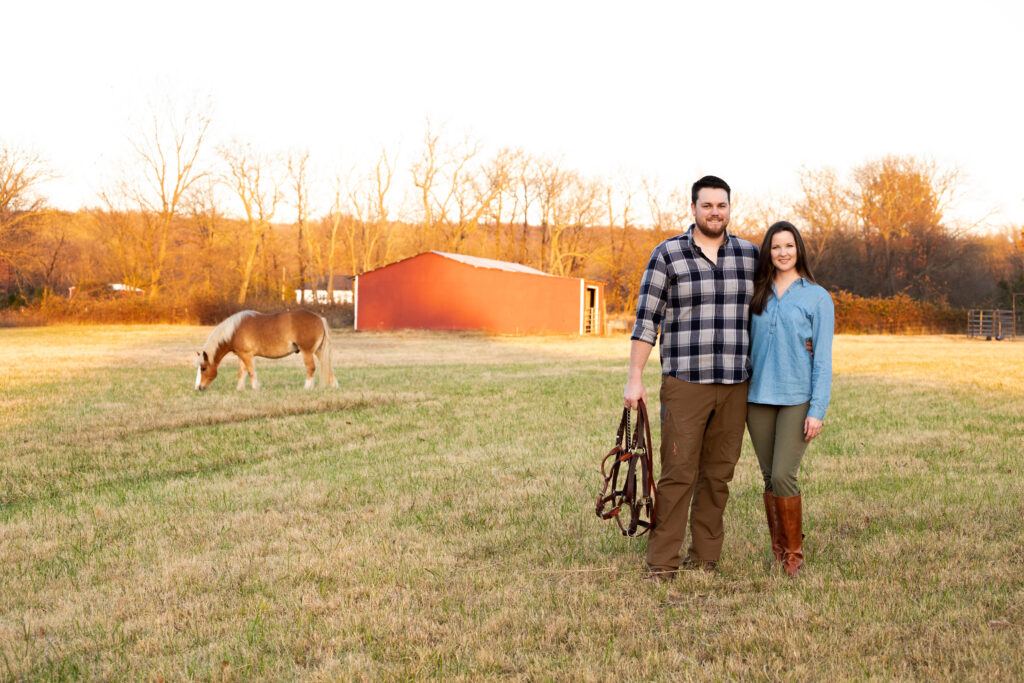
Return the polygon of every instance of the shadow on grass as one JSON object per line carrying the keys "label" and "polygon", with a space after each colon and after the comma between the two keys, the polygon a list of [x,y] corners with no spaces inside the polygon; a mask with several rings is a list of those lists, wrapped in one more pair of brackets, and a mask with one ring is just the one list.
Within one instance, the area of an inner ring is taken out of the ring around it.
{"label": "shadow on grass", "polygon": [[[181,430],[215,426],[236,425],[270,419],[298,416],[319,415],[411,403],[424,398],[418,394],[391,394],[362,392],[356,395],[338,395],[327,397],[319,397],[313,402],[301,404],[272,404],[237,407],[222,413],[191,413],[187,415],[174,415],[170,419],[158,420],[138,426],[122,423],[93,429],[84,444],[93,445],[112,440],[117,440],[163,432],[176,432]],[[77,438],[66,440],[63,445],[83,445],[83,440]]]}

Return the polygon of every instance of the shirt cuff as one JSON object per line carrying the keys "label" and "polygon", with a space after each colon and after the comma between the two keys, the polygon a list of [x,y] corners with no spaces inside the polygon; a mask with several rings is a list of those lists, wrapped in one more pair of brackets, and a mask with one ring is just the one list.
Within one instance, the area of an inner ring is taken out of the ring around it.
{"label": "shirt cuff", "polygon": [[636,320],[631,337],[632,340],[641,341],[654,346],[657,339],[657,334],[654,324],[648,321]]}

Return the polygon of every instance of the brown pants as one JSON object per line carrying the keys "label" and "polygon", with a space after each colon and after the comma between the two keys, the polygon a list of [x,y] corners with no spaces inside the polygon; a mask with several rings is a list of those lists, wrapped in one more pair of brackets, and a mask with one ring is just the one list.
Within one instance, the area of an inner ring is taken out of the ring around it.
{"label": "brown pants", "polygon": [[729,494],[728,487],[740,454],[747,408],[747,383],[729,385],[688,383],[670,376],[664,376],[660,394],[662,415],[661,473],[657,486],[656,528],[651,534],[647,551],[647,564],[654,569],[677,569],[680,563],[680,553],[689,519],[691,533],[690,558],[700,562],[717,561],[720,557],[724,534],[723,516]]}

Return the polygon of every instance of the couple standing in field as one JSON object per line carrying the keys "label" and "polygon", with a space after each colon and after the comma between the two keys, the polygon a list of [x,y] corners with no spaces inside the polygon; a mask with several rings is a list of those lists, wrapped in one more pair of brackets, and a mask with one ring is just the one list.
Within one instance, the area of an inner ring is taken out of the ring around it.
{"label": "couple standing in field", "polygon": [[[687,231],[656,246],[642,279],[623,399],[631,409],[647,396],[642,373],[661,329],[661,467],[655,525],[649,540],[646,562],[652,579],[672,579],[680,568],[714,570],[719,559],[724,538],[723,517],[746,423],[765,481],[764,502],[773,555],[788,575],[796,577],[803,563],[802,504],[796,476],[806,447],[821,431],[831,388],[831,350],[834,322],[833,302],[827,291],[815,283],[808,268],[803,241],[797,228],[784,220],[770,226],[760,247],[728,233],[731,193],[728,183],[714,176],[705,176],[692,185],[691,208],[695,223]],[[691,542],[685,558],[679,557],[689,520]]]}

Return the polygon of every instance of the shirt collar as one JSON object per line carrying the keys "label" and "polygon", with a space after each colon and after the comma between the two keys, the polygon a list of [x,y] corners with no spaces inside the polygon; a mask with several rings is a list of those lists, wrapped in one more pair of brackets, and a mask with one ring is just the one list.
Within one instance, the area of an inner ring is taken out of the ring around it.
{"label": "shirt collar", "polygon": [[[809,283],[804,276],[800,276],[790,287],[791,288],[798,284],[802,286],[800,287],[805,287],[809,286]],[[774,282],[772,282],[771,289],[773,295],[775,295],[776,290]]]}

